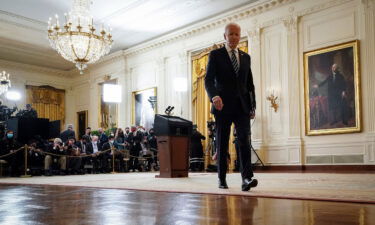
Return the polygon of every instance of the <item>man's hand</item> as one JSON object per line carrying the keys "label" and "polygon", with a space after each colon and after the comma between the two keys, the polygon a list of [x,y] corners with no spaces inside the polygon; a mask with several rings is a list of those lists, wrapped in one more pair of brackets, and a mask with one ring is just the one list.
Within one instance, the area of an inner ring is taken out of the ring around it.
{"label": "man's hand", "polygon": [[250,114],[250,119],[254,119],[255,117],[255,111],[251,111]]}
{"label": "man's hand", "polygon": [[221,111],[224,105],[220,96],[216,96],[212,98],[212,101],[215,108],[216,109],[219,111]]}

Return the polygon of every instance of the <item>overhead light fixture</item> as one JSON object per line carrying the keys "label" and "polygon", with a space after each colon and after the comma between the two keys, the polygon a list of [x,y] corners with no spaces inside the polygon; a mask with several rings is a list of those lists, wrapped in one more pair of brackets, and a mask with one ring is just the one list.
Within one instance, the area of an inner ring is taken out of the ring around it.
{"label": "overhead light fixture", "polygon": [[121,90],[121,86],[120,85],[110,84],[103,84],[103,101],[105,102],[120,103],[121,101],[122,94]]}
{"label": "overhead light fixture", "polygon": [[65,59],[74,63],[79,70],[82,75],[83,71],[87,67],[87,64],[91,64],[96,62],[103,56],[109,53],[113,42],[110,28],[105,29],[103,24],[100,31],[98,34],[94,31],[98,30],[94,27],[93,18],[90,14],[90,6],[91,0],[73,0],[72,8],[70,12],[64,14],[65,18],[65,23],[60,26],[58,15],[56,14],[56,19],[54,25],[51,17],[49,18],[48,25],[48,36],[51,46]]}
{"label": "overhead light fixture", "polygon": [[187,90],[187,79],[183,77],[177,77],[176,79],[175,77],[173,84],[174,82],[174,88],[176,92],[186,92]]}
{"label": "overhead light fixture", "polygon": [[0,95],[1,95],[9,90],[7,89],[11,87],[11,82],[9,78],[10,74],[5,71],[4,70],[1,74],[0,72]]}
{"label": "overhead light fixture", "polygon": [[6,94],[6,98],[11,101],[17,101],[21,99],[21,94],[19,92],[15,91],[8,91]]}

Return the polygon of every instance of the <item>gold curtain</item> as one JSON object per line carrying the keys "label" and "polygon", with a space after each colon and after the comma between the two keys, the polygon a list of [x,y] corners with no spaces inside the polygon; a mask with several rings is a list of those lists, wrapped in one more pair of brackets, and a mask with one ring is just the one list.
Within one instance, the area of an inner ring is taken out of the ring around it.
{"label": "gold curtain", "polygon": [[45,118],[51,121],[59,120],[62,128],[65,122],[65,90],[61,90],[50,86],[35,86],[27,85],[26,87],[27,95],[26,102],[33,105],[32,106],[37,112],[39,118]]}
{"label": "gold curtain", "polygon": [[[208,58],[209,52],[214,49],[222,47],[224,44],[215,45],[209,48],[199,51],[192,55],[192,95],[193,117],[194,124],[197,124],[198,129],[206,138],[203,144],[204,150],[208,150],[207,146],[210,145],[208,136],[207,121],[214,119],[214,115],[210,114],[210,110],[211,104],[206,93],[204,83],[204,78],[206,74],[206,67],[208,62]],[[231,162],[229,168],[232,169],[234,168],[234,161],[236,158],[236,153],[233,143],[233,138],[231,134],[229,149],[229,151],[231,158]],[[210,151],[205,152],[205,166],[212,163],[212,156]],[[248,51],[247,41],[242,41],[239,45],[239,49],[245,52],[249,52]]]}

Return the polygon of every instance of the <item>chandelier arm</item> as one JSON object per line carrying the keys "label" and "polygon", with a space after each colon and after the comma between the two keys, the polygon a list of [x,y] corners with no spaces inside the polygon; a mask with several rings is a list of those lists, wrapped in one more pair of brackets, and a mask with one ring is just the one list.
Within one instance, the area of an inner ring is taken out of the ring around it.
{"label": "chandelier arm", "polygon": [[85,58],[87,57],[89,52],[90,52],[91,48],[91,44],[92,36],[90,35],[88,44],[87,49],[86,55],[85,55],[84,59],[88,60]]}
{"label": "chandelier arm", "polygon": [[105,47],[105,41],[104,36],[101,43],[101,47],[100,52],[102,52],[104,47]]}
{"label": "chandelier arm", "polygon": [[70,42],[71,47],[72,51],[76,58],[76,62],[79,62],[81,60],[77,55],[75,50],[74,47],[72,39],[73,34],[69,36]]}

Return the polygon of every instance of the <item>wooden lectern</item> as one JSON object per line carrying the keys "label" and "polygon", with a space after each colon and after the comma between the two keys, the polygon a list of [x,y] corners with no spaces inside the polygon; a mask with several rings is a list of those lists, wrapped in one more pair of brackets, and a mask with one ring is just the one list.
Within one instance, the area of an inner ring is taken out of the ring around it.
{"label": "wooden lectern", "polygon": [[160,167],[160,174],[155,177],[165,178],[184,177],[188,177],[189,163],[189,158],[190,138],[192,131],[192,122],[178,117],[172,116],[162,115],[156,114],[155,117],[154,126],[155,134],[157,135],[158,145],[158,155]]}

